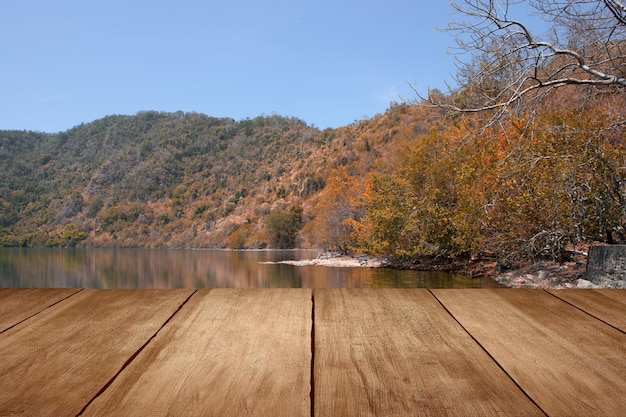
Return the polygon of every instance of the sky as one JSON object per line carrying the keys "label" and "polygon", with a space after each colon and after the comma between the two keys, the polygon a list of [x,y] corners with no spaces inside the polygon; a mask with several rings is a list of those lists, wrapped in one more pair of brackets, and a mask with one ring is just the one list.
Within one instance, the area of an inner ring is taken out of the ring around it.
{"label": "sky", "polygon": [[454,17],[448,1],[386,0],[191,0],[162,1],[126,0],[89,1],[80,0],[0,0],[0,129],[30,130],[54,133],[113,114],[135,114],[140,111],[193,112],[239,120],[274,114],[298,118],[321,129],[343,126],[385,111],[391,103],[416,98],[410,84],[424,94],[429,87],[445,90],[446,83],[453,82],[456,66],[448,50],[455,45],[451,34],[440,31]]}

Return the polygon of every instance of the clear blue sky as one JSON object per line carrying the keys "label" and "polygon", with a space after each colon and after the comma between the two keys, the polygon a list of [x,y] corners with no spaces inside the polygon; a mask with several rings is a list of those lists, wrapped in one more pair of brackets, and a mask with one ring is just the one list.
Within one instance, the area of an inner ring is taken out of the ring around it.
{"label": "clear blue sky", "polygon": [[415,98],[407,83],[416,84],[421,92],[429,86],[442,89],[454,78],[454,58],[446,52],[455,43],[449,34],[437,31],[453,18],[449,1],[383,0],[183,0],[161,1],[110,0],[104,1],[68,0],[0,0],[0,129],[21,129],[56,132],[112,114],[133,114],[143,110],[199,112],[218,117],[231,117],[237,120],[273,114],[297,117],[320,128],[343,126],[362,118],[384,112],[392,101]]}

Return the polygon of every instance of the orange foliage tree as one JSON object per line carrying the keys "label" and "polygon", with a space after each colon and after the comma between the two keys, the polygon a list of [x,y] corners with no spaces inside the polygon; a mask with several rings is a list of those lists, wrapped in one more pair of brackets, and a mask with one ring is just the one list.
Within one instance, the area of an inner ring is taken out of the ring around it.
{"label": "orange foliage tree", "polygon": [[438,124],[433,124],[428,132],[414,135],[412,144],[404,148],[386,167],[368,175],[361,205],[367,210],[361,220],[351,221],[355,243],[360,250],[377,255],[394,255],[405,258],[420,256],[455,256],[477,252],[487,253],[507,261],[545,257],[561,259],[570,245],[595,240],[623,240],[626,205],[626,182],[624,175],[626,160],[622,126],[612,124],[613,115],[594,106],[589,112],[570,111],[565,107],[557,110],[545,108],[528,115],[518,114],[501,123],[499,128],[480,128],[481,119],[466,116],[449,118]]}
{"label": "orange foliage tree", "polygon": [[360,197],[363,187],[359,177],[350,175],[345,167],[337,167],[330,176],[321,198],[315,209],[315,217],[306,226],[305,233],[309,235],[314,244],[328,250],[347,253],[354,248],[353,232],[354,222],[360,220],[363,214],[364,210],[360,203]]}

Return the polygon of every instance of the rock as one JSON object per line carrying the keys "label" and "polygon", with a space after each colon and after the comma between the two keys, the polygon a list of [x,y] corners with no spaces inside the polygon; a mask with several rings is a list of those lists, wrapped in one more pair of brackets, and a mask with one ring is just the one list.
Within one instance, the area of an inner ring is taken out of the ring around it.
{"label": "rock", "polygon": [[597,284],[603,287],[614,288],[622,288],[626,287],[626,245],[604,245],[600,246],[591,246],[589,249],[589,254],[585,278],[592,283]]}
{"label": "rock", "polygon": [[496,264],[496,271],[499,273],[501,273],[511,269],[512,267],[510,263],[506,261],[498,261]]}
{"label": "rock", "polygon": [[590,289],[599,288],[602,286],[592,283],[592,282],[585,279],[578,279],[577,282],[577,288],[582,289]]}

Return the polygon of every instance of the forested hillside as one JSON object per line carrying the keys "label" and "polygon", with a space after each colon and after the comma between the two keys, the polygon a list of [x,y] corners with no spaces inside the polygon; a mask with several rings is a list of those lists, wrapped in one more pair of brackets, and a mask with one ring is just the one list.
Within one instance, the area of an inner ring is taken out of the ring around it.
{"label": "forested hillside", "polygon": [[444,109],[421,106],[396,106],[383,115],[343,131],[353,131],[363,143],[378,138],[389,143],[375,161],[364,158],[332,171],[316,209],[318,216],[306,226],[326,243],[337,248],[354,248],[374,255],[392,255],[404,259],[417,259],[424,256],[455,257],[482,254],[499,260],[504,264],[520,260],[565,259],[577,249],[593,242],[623,243],[626,214],[626,137],[624,129],[625,98],[621,92],[608,89],[581,103],[571,89],[563,89],[542,105],[523,108],[493,125],[485,124],[490,115],[450,113]]}
{"label": "forested hillside", "polygon": [[297,119],[273,116],[236,121],[197,114],[142,112],[134,116],[110,116],[57,134],[17,131],[0,131],[0,240],[5,246],[53,246],[234,247],[290,247],[308,244],[297,235],[309,211],[312,198],[324,188],[329,171],[360,157],[354,137],[336,138],[335,130],[320,131]]}

